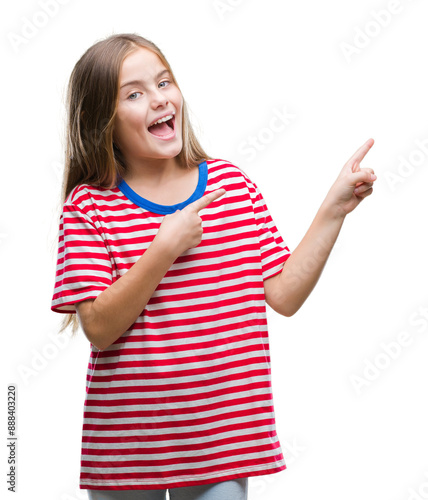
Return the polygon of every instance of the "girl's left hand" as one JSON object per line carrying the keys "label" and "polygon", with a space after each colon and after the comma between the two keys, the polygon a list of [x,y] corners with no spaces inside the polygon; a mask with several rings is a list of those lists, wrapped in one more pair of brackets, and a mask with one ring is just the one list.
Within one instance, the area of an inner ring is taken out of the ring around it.
{"label": "girl's left hand", "polygon": [[337,179],[329,191],[323,203],[323,204],[332,214],[344,217],[355,209],[362,200],[373,192],[372,186],[377,177],[374,175],[374,171],[370,168],[360,168],[360,163],[363,159],[374,143],[374,139],[369,139],[364,145],[359,148],[343,167]]}

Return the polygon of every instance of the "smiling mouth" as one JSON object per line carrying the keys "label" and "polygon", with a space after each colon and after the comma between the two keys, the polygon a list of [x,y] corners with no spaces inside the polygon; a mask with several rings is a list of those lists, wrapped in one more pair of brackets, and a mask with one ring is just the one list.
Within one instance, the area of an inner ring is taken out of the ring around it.
{"label": "smiling mouth", "polygon": [[165,122],[158,124],[153,125],[149,127],[148,128],[149,133],[157,137],[165,137],[170,136],[175,129],[175,116],[173,116],[173,118]]}

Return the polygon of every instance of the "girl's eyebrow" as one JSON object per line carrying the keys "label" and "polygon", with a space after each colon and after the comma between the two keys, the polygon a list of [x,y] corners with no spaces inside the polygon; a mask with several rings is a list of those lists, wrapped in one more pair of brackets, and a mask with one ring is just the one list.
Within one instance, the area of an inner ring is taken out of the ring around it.
{"label": "girl's eyebrow", "polygon": [[[134,85],[142,84],[145,83],[141,80],[133,80],[125,83],[120,87],[121,89],[127,86]],[[155,76],[155,79],[157,79],[164,75],[165,74],[170,74],[169,70],[168,69],[164,69]]]}

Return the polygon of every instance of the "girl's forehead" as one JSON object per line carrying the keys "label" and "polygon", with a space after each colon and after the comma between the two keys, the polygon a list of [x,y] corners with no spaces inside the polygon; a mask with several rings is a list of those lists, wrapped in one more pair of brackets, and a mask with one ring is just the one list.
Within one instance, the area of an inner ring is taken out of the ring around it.
{"label": "girl's forehead", "polygon": [[121,81],[130,78],[138,77],[138,79],[143,81],[158,78],[159,73],[167,69],[157,54],[148,49],[140,47],[127,56],[123,61],[120,74]]}

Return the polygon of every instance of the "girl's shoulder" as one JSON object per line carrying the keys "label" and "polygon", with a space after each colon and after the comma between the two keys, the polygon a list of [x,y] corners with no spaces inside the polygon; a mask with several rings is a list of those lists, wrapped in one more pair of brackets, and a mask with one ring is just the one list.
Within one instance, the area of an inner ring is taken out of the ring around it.
{"label": "girl's shoulder", "polygon": [[241,168],[228,160],[216,158],[217,159],[212,159],[206,160],[207,165],[209,173],[214,174],[231,174],[235,177],[240,177],[244,179],[248,183],[253,184],[251,180],[245,171]]}
{"label": "girl's shoulder", "polygon": [[64,205],[73,205],[78,206],[82,204],[88,204],[88,202],[96,204],[96,202],[111,196],[114,195],[116,187],[112,189],[100,186],[96,186],[88,184],[79,184],[72,189],[69,194],[66,198]]}

